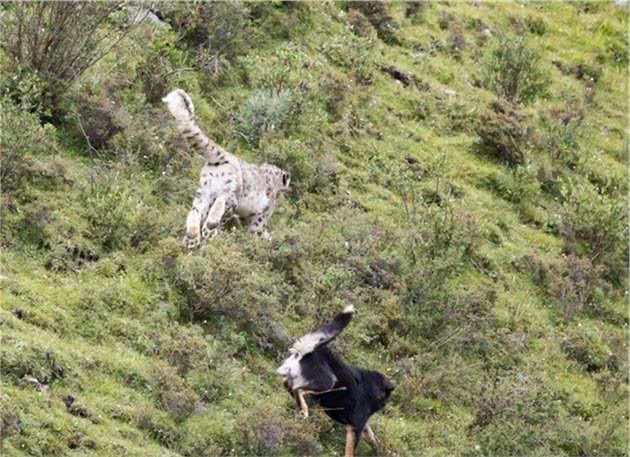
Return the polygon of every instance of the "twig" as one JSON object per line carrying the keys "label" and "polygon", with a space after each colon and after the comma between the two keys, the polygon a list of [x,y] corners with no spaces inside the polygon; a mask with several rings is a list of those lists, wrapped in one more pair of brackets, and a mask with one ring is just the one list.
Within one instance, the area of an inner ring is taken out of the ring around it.
{"label": "twig", "polygon": [[83,127],[81,121],[79,113],[75,113],[77,120],[79,128],[81,131],[91,151],[98,155],[99,154],[97,150],[93,146],[90,141],[89,137],[85,131]]}

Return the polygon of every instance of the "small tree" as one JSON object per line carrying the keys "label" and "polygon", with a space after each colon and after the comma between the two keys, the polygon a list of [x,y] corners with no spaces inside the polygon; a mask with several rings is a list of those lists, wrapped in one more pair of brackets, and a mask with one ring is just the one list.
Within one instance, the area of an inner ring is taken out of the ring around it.
{"label": "small tree", "polygon": [[539,49],[529,46],[522,37],[502,36],[498,40],[485,57],[482,70],[482,78],[486,87],[495,92],[498,96],[503,97],[514,103],[529,103],[545,93],[550,81],[549,75],[542,62],[542,53]]}

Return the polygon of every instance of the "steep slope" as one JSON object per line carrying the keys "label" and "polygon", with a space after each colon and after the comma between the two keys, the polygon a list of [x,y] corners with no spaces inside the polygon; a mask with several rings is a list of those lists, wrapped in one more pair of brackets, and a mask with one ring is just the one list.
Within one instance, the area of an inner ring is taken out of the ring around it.
{"label": "steep slope", "polygon": [[[382,445],[378,452],[361,442],[359,455],[626,455],[628,442],[627,206],[628,11],[606,3],[545,4],[509,3],[367,4],[226,4],[162,6],[163,24],[145,22],[72,85],[54,105],[40,76],[14,70],[7,50],[2,51],[2,276],[0,280],[0,410],[3,455],[326,455],[343,450],[344,431],[319,412],[304,422],[274,371],[292,340],[352,303],[357,317],[334,345],[349,362],[386,372],[397,386],[387,410],[375,417],[373,428]],[[272,242],[249,236],[237,225],[199,250],[188,252],[179,243],[202,159],[189,155],[159,99],[175,86],[193,94],[201,127],[229,150],[250,161],[274,163],[292,172],[292,190],[271,219]],[[104,23],[118,28],[120,17]]]}

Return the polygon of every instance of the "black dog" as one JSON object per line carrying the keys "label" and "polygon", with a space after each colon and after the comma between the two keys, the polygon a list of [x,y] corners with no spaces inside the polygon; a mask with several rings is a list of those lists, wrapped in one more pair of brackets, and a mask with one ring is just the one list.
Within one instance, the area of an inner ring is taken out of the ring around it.
{"label": "black dog", "polygon": [[381,373],[348,366],[327,345],[350,323],[355,309],[350,305],[331,322],[297,340],[290,350],[291,354],[277,371],[284,377],[285,385],[296,401],[303,417],[308,417],[308,407],[304,395],[313,395],[329,417],[338,422],[346,425],[346,440],[345,457],[352,457],[361,436],[364,435],[376,446],[376,439],[368,423],[369,417],[384,407],[395,387]]}

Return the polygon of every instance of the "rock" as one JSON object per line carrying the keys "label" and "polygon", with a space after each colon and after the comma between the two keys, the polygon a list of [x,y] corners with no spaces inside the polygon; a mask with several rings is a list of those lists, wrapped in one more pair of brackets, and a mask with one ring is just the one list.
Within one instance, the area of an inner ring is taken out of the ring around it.
{"label": "rock", "polygon": [[383,65],[381,68],[382,71],[388,74],[393,78],[401,83],[406,87],[413,83],[413,78],[399,69],[393,66],[389,65]]}

